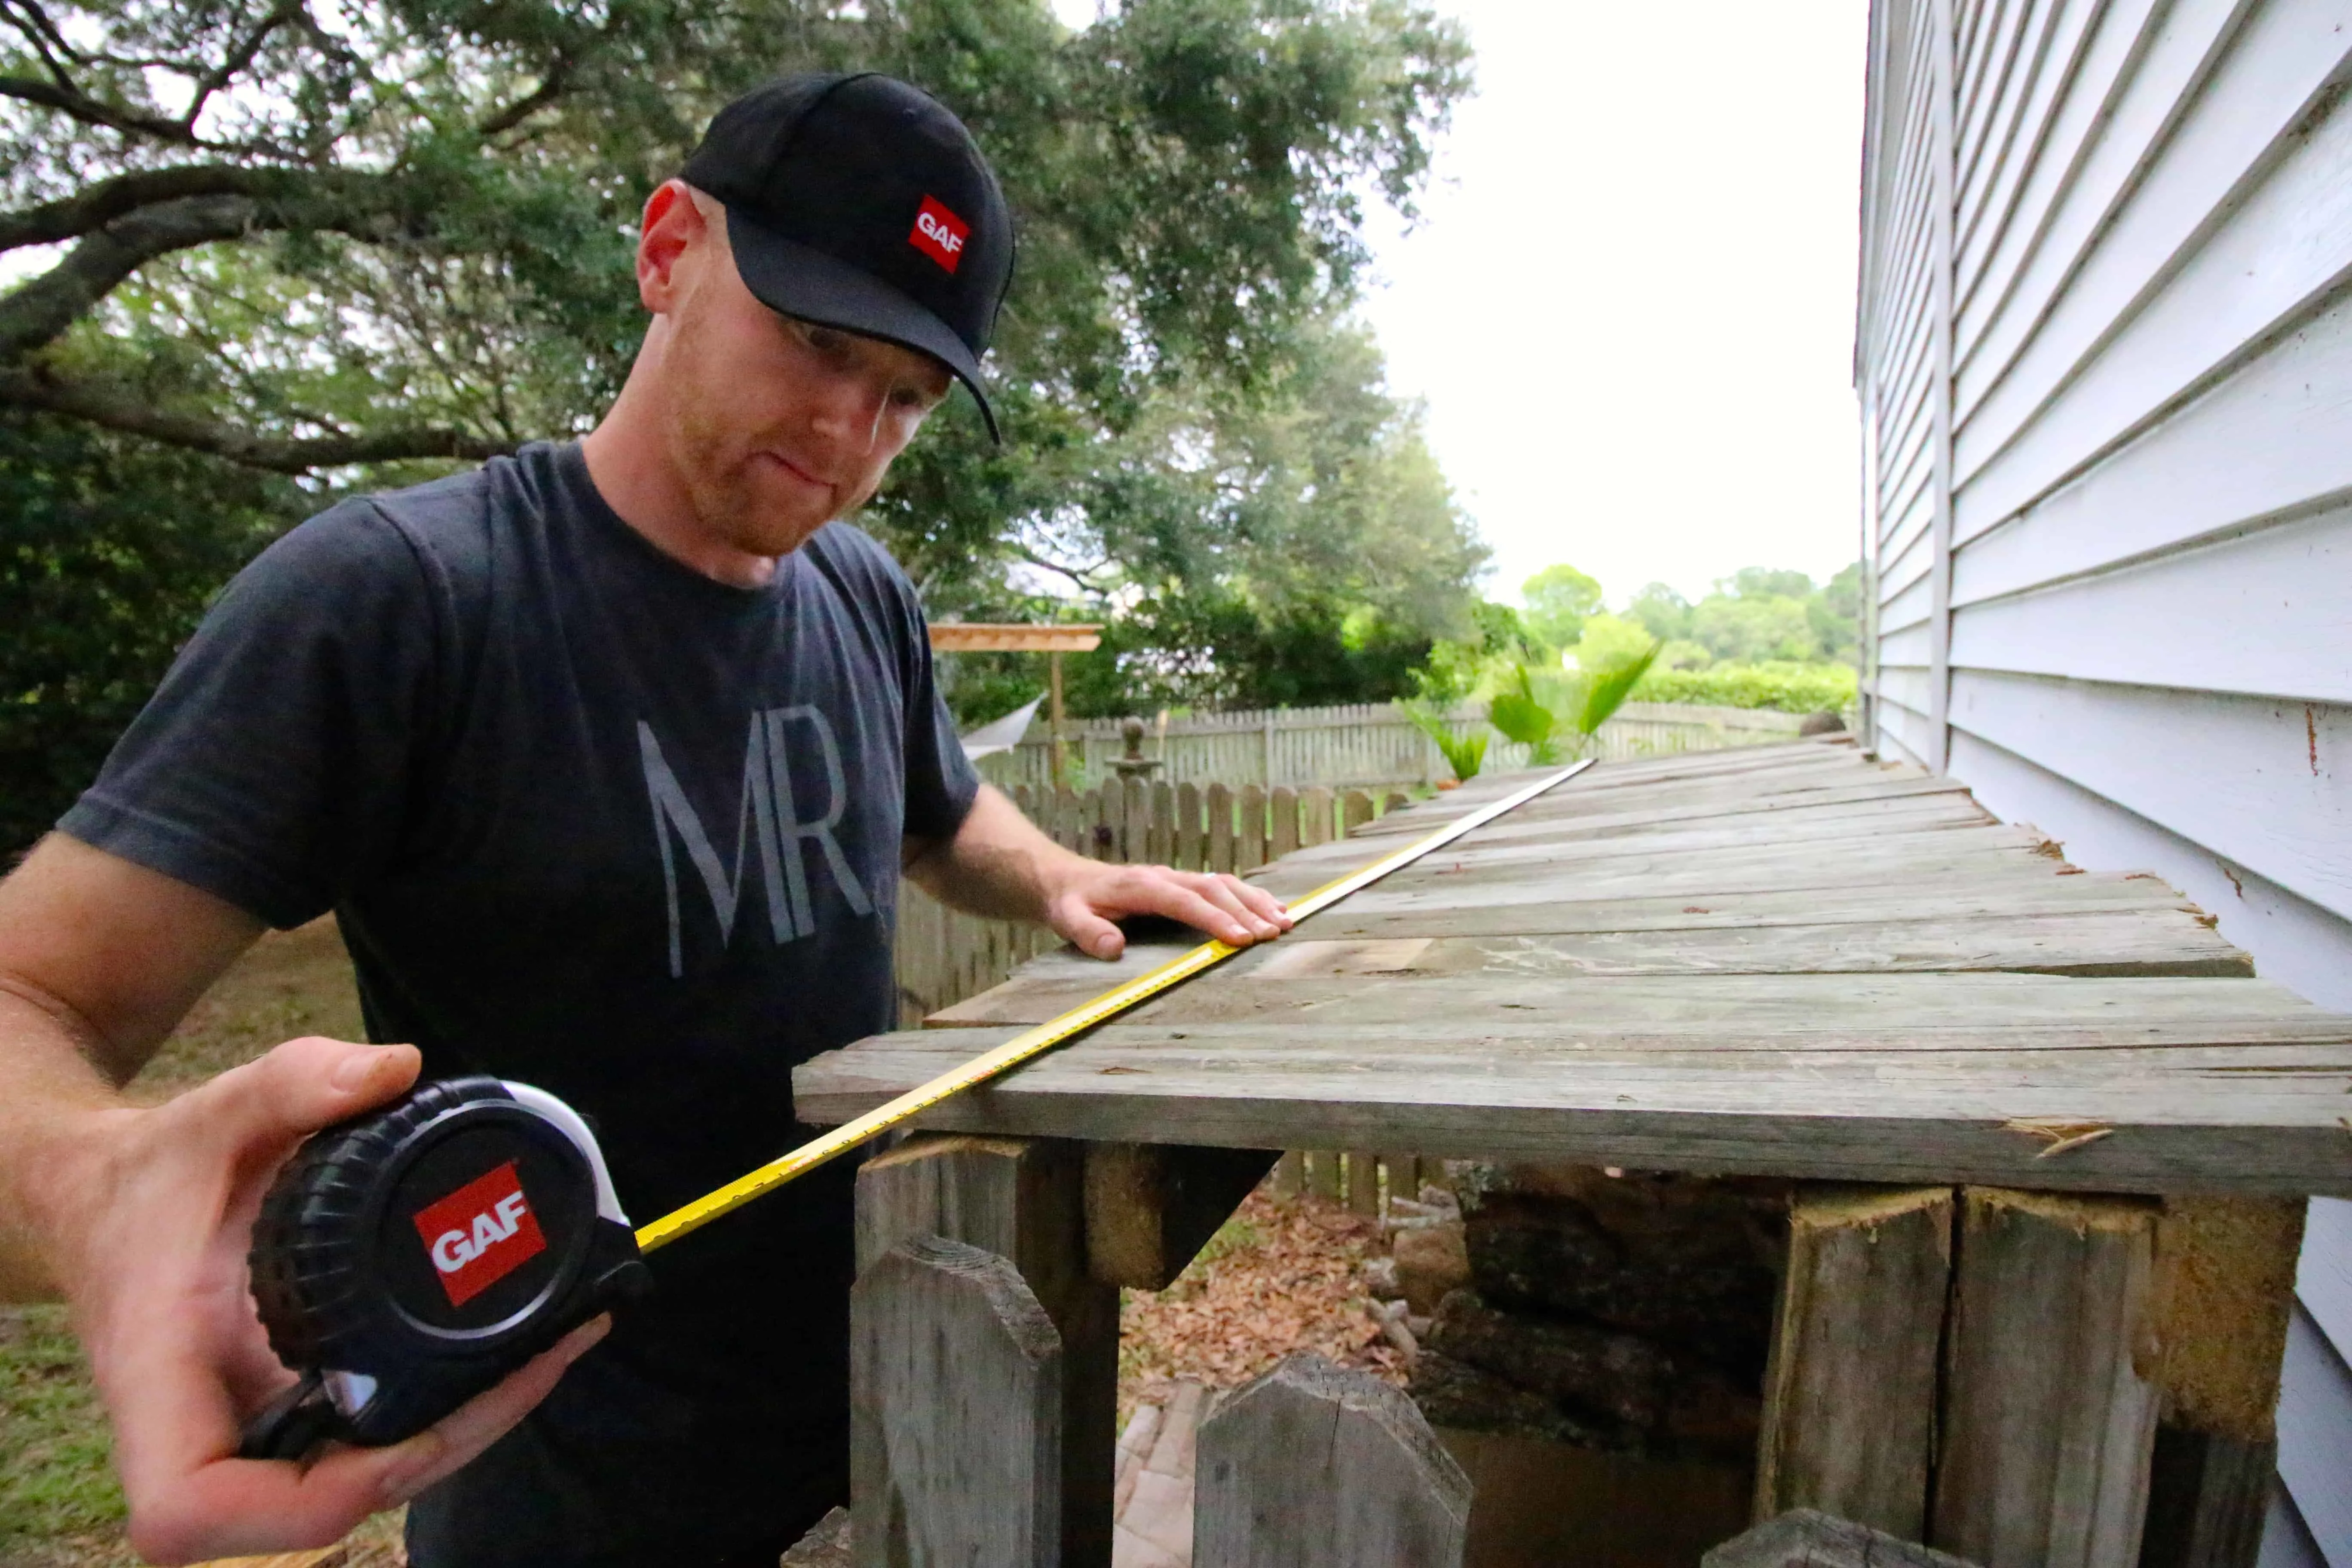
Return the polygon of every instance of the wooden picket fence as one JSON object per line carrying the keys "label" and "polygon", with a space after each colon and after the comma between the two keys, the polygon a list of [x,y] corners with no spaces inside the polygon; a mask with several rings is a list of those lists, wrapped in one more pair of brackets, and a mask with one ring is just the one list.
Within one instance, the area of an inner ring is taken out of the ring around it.
{"label": "wooden picket fence", "polygon": [[[1391,703],[1213,712],[1148,723],[1143,753],[1161,763],[1160,775],[1174,783],[1256,783],[1261,788],[1327,786],[1338,789],[1434,784],[1451,774],[1436,746]],[[1628,702],[1595,735],[1592,753],[1606,761],[1794,739],[1801,720],[1793,713],[1704,705]],[[1047,788],[1053,777],[1048,725],[1040,718],[1014,747],[982,761],[982,774],[1001,787]],[[1087,784],[1106,781],[1122,747],[1119,719],[1074,721],[1066,727],[1066,752],[1072,777]],[[1489,771],[1531,766],[1526,748],[1490,733]],[[1448,715],[1448,727],[1458,735],[1486,729],[1482,709],[1466,704]]]}
{"label": "wooden picket fence", "polygon": [[[1217,784],[1117,781],[1085,792],[1015,784],[1007,793],[1028,817],[1065,847],[1113,863],[1163,864],[1192,870],[1245,872],[1301,847],[1326,843],[1408,800],[1406,795],[1313,786],[1303,790]],[[909,883],[902,885],[896,937],[896,966],[902,1022],[912,1027],[925,1016],[1000,983],[1024,961],[1061,942],[1044,926],[978,918],[949,910]]]}

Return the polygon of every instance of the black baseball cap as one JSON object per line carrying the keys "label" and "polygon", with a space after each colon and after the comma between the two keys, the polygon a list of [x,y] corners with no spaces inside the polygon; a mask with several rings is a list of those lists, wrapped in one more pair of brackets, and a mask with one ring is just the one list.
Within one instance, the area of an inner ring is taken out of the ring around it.
{"label": "black baseball cap", "polygon": [[1013,267],[1014,241],[1010,212],[992,170],[970,133],[951,111],[918,89],[880,73],[792,75],[766,83],[730,103],[716,115],[680,177],[724,204],[737,269],[754,297],[783,314],[898,343],[939,360],[972,393],[993,437],[1001,440],[979,371]]}

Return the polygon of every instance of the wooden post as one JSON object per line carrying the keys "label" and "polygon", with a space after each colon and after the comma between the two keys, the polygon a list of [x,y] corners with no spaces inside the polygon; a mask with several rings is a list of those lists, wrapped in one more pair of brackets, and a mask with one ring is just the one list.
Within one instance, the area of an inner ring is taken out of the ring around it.
{"label": "wooden post", "polygon": [[1958,1233],[1929,1543],[1991,1568],[2137,1568],[2157,1417],[2157,1391],[2134,1370],[2135,1343],[2149,1308],[2157,1210],[2152,1201],[1965,1188]]}
{"label": "wooden post", "polygon": [[1200,786],[1191,782],[1177,785],[1175,795],[1175,824],[1172,837],[1173,864],[1182,869],[1198,871],[1207,868]]}
{"label": "wooden post", "polygon": [[2162,1411],[2151,1465],[2150,1504],[2138,1568],[2252,1568],[2257,1561],[2276,1457],[2274,1416],[2305,1215],[2302,1200],[2195,1197],[2168,1198],[2157,1226],[2155,1300],[2137,1360],[2158,1387]]}
{"label": "wooden post", "polygon": [[1127,779],[1121,788],[1122,805],[1120,839],[1115,858],[1121,863],[1139,864],[1146,862],[1150,835],[1150,790],[1141,779]]}
{"label": "wooden post", "polygon": [[1265,1174],[1276,1157],[1272,1152],[1180,1146],[1088,1143],[1085,1157],[1087,1254],[1091,1277],[1103,1284],[1149,1290],[1162,1289],[1179,1275]]}
{"label": "wooden post", "polygon": [[1411,1564],[1414,1568],[1459,1568],[1466,1539],[1472,1489],[1467,1476],[1440,1445],[1409,1396],[1365,1373],[1344,1370],[1313,1353],[1297,1353],[1225,1399],[1200,1430],[1195,1465],[1194,1568],[1364,1568],[1372,1564]]}
{"label": "wooden post", "polygon": [[1925,1534],[1938,1383],[1938,1360],[1952,1263],[1953,1194],[1949,1188],[1845,1188],[1825,1185],[1800,1189],[1791,1205],[1790,1247],[1767,1370],[1754,1516],[1763,1521],[1791,1509],[1814,1509],[1915,1542]]}
{"label": "wooden post", "polygon": [[1266,795],[1258,785],[1244,786],[1240,797],[1240,835],[1236,851],[1236,871],[1245,871],[1265,864],[1268,858],[1265,852],[1268,814]]}
{"label": "wooden post", "polygon": [[1369,1151],[1358,1150],[1347,1153],[1348,1175],[1348,1201],[1350,1211],[1360,1215],[1378,1217],[1381,1209],[1376,1154]]}
{"label": "wooden post", "polygon": [[1305,1154],[1299,1151],[1287,1151],[1281,1155],[1276,1168],[1275,1189],[1276,1195],[1284,1197],[1296,1197],[1305,1190],[1306,1177]]}
{"label": "wooden post", "polygon": [[1408,1152],[1386,1152],[1379,1157],[1385,1174],[1389,1199],[1418,1202],[1420,1187],[1418,1156]]}
{"label": "wooden post", "polygon": [[1300,847],[1300,816],[1297,794],[1286,786],[1272,790],[1269,798],[1272,820],[1267,847],[1267,859],[1278,859]]}
{"label": "wooden post", "polygon": [[1163,780],[1152,784],[1150,793],[1150,814],[1142,856],[1145,864],[1173,865],[1176,858],[1174,845],[1176,823],[1175,794],[1171,785]]}
{"label": "wooden post", "polygon": [[1058,1141],[920,1134],[866,1163],[857,1179],[857,1258],[863,1271],[908,1237],[934,1233],[1007,1258],[1042,1306],[1060,1335],[1062,1419],[1060,1561],[1068,1568],[1107,1568],[1110,1559],[1112,1465],[1115,1445],[1118,1291],[1092,1279],[1087,1266],[1083,1146]]}
{"label": "wooden post", "polygon": [[1809,1509],[1782,1515],[1704,1553],[1699,1568],[1974,1568],[1970,1563],[1892,1534]]}
{"label": "wooden post", "polygon": [[1338,1151],[1320,1150],[1309,1152],[1309,1190],[1317,1196],[1335,1203],[1342,1197],[1341,1154]]}
{"label": "wooden post", "polygon": [[961,1243],[926,1236],[901,1242],[863,1271],[852,1290],[852,1430],[853,1552],[859,1568],[896,1568],[970,1563],[1056,1568],[1062,1556],[1063,1384],[1060,1338],[1045,1311],[1005,1258]]}
{"label": "wooden post", "polygon": [[1049,718],[1051,781],[1057,790],[1066,784],[1065,723],[1063,654],[1052,651],[1049,655]]}
{"label": "wooden post", "polygon": [[1381,811],[1383,816],[1402,808],[1412,804],[1410,796],[1401,792],[1392,791],[1386,795],[1381,804]]}
{"label": "wooden post", "polygon": [[1373,820],[1375,814],[1372,800],[1367,793],[1361,790],[1349,790],[1340,798],[1341,833],[1343,837]]}
{"label": "wooden post", "polygon": [[1116,862],[1119,859],[1118,837],[1122,824],[1119,788],[1117,781],[1108,781],[1087,792],[1087,799],[1090,804],[1091,840],[1087,853],[1100,860]]}
{"label": "wooden post", "polygon": [[1327,786],[1316,785],[1301,793],[1299,802],[1303,820],[1299,841],[1302,846],[1313,846],[1331,842],[1333,836],[1334,793]]}
{"label": "wooden post", "polygon": [[1207,859],[1204,868],[1213,872],[1228,873],[1236,870],[1233,794],[1224,784],[1212,784],[1206,792],[1207,828]]}

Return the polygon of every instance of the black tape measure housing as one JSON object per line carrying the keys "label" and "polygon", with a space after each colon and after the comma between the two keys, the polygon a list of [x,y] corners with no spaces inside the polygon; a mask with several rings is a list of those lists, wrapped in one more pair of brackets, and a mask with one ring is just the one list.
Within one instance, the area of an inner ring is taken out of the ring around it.
{"label": "black tape measure housing", "polygon": [[425,1429],[597,1313],[645,1292],[651,1281],[586,1121],[545,1091],[482,1076],[423,1084],[395,1104],[314,1134],[278,1173],[256,1224],[249,1262],[253,1296],[274,1352],[301,1378],[247,1426],[239,1452],[244,1458],[297,1458],[328,1438],[373,1447],[395,1442]]}

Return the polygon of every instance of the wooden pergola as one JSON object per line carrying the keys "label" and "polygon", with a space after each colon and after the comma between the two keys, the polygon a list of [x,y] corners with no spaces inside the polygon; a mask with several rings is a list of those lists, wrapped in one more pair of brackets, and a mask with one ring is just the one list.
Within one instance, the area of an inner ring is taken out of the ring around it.
{"label": "wooden pergola", "polygon": [[[2272,1427],[2305,1195],[2352,1194],[2352,1025],[2260,978],[2201,913],[2156,878],[2082,873],[2030,828],[1996,822],[1955,782],[1824,741],[1602,765],[1256,950],[921,1120],[929,1131],[870,1163],[859,1179],[860,1262],[871,1266],[908,1237],[939,1235],[1010,1261],[1056,1336],[1056,1405],[1022,1417],[1056,1425],[1059,1563],[1108,1563],[1118,1287],[1164,1285],[1282,1150],[1354,1149],[1788,1180],[1791,1194],[1754,1479],[1758,1516],[1809,1505],[1992,1568],[2136,1568],[2149,1562],[2252,1565],[2275,1452]],[[1137,942],[1115,966],[1054,953],[929,1022],[817,1058],[794,1074],[801,1116],[842,1121],[1183,950],[1177,938]],[[877,1381],[862,1362],[859,1528],[909,1502],[877,1437],[978,1395],[955,1379]],[[1259,883],[1292,897],[1520,782],[1488,777],[1264,867]],[[919,1302],[860,1343],[933,1342]],[[919,1506],[960,1507],[951,1487]]]}
{"label": "wooden pergola", "polygon": [[957,623],[932,623],[928,629],[933,652],[1042,652],[1049,655],[1049,715],[1052,781],[1058,787],[1065,777],[1064,730],[1065,724],[1062,655],[1091,651],[1100,645],[1100,624]]}

